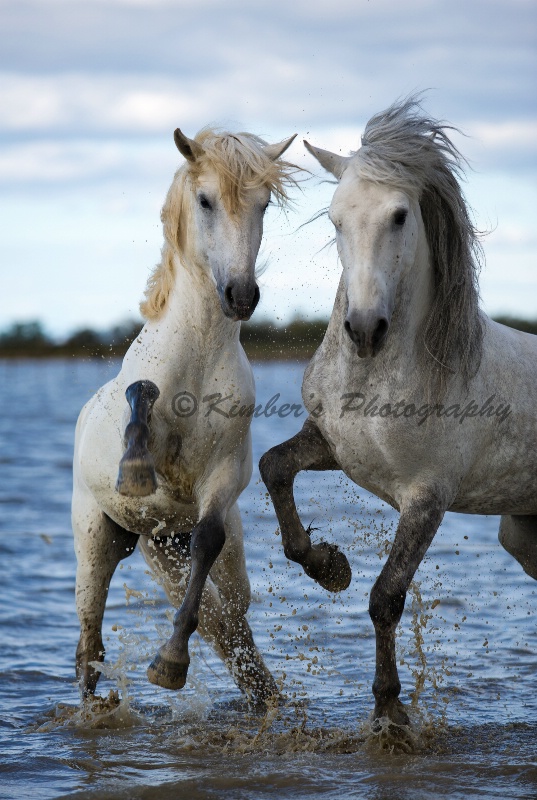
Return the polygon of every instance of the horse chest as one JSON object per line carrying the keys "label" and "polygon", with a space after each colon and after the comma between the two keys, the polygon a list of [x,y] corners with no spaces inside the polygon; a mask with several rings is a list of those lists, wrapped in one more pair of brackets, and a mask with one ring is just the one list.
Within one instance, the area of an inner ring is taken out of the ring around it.
{"label": "horse chest", "polygon": [[420,443],[419,430],[416,421],[404,419],[395,409],[384,402],[386,397],[394,397],[397,393],[387,388],[380,394],[370,389],[371,379],[365,380],[358,385],[353,381],[343,379],[334,365],[324,358],[321,366],[317,365],[306,373],[303,388],[303,395],[306,407],[328,443],[342,470],[357,484],[397,507],[404,489],[426,465],[427,458]]}
{"label": "horse chest", "polygon": [[394,505],[401,482],[402,465],[391,457],[387,458],[385,443],[377,428],[366,420],[355,417],[340,417],[340,408],[328,402],[323,405],[323,413],[318,416],[315,421],[321,432],[330,445],[332,451],[342,470],[357,484]]}
{"label": "horse chest", "polygon": [[393,451],[388,451],[384,437],[385,431],[379,431],[377,426],[370,424],[365,420],[346,418],[334,420],[327,417],[320,426],[325,436],[332,445],[335,456],[343,471],[357,484],[394,505],[400,494],[402,484],[406,482],[406,466]]}
{"label": "horse chest", "polygon": [[199,465],[192,458],[188,459],[188,449],[184,447],[183,437],[177,431],[169,431],[162,437],[152,443],[151,450],[154,458],[156,471],[159,477],[159,485],[165,494],[175,501],[190,503],[194,502],[194,490],[196,477],[199,472]]}

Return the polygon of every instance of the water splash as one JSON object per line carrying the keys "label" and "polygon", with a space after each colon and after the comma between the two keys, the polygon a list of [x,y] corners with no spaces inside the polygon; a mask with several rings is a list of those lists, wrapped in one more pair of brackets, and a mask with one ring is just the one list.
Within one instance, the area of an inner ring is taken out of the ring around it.
{"label": "water splash", "polygon": [[59,703],[43,715],[45,721],[38,720],[36,724],[29,729],[32,732],[45,733],[60,728],[105,729],[109,730],[131,728],[142,723],[142,718],[131,706],[128,698],[120,698],[119,693],[111,689],[107,697],[96,696],[81,701],[80,705],[75,706],[63,703]]}

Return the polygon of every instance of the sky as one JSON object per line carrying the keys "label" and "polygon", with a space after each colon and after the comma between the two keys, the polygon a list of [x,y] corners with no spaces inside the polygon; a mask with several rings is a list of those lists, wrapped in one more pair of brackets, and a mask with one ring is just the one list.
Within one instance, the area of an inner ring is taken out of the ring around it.
{"label": "sky", "polygon": [[270,262],[261,279],[262,300],[255,317],[285,322],[298,315],[308,318],[330,315],[340,272],[335,248],[323,248],[333,235],[326,218],[300,227],[329,202],[333,190],[318,164],[305,151],[301,139],[345,155],[358,148],[367,119],[399,98],[424,89],[424,109],[464,131],[454,139],[471,164],[464,190],[478,227],[489,232],[483,242],[487,261],[481,275],[481,302],[487,313],[537,318],[537,4],[532,0],[405,0],[273,0],[269,3],[247,0],[0,0],[0,331],[15,321],[41,320],[50,333],[59,337],[85,326],[104,328],[138,315],[138,305],[150,270],[158,262],[162,240],[159,211],[181,157],[172,141],[177,126],[190,136],[207,124],[255,133],[273,142],[298,133],[287,158],[312,173],[293,194],[294,206],[286,213],[269,210],[262,256]]}

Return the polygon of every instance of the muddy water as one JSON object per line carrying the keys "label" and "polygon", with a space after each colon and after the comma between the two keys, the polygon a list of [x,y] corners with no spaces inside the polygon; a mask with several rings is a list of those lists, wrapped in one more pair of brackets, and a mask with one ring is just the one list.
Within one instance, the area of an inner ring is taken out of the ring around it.
{"label": "muddy water", "polygon": [[[284,559],[276,532],[276,521],[256,472],[241,501],[253,595],[250,618],[258,643],[288,699],[286,706],[262,716],[246,708],[229,677],[208,647],[194,636],[190,681],[182,693],[170,693],[147,684],[144,671],[156,647],[172,627],[169,610],[138,553],[125,562],[114,578],[104,623],[108,660],[100,694],[117,692],[121,700],[83,717],[72,672],[78,625],[74,608],[74,561],[69,520],[73,426],[79,407],[118,367],[104,362],[0,363],[1,417],[0,546],[2,570],[2,600],[0,610],[0,797],[5,798],[257,798],[409,798],[537,798],[536,586],[497,544],[498,519],[448,515],[419,573],[403,617],[398,646],[403,699],[413,707],[414,735],[393,748],[371,735],[368,725],[374,664],[374,636],[367,612],[368,595],[394,531],[394,512],[335,473],[301,475],[296,484],[301,514],[324,538],[337,540],[348,555],[353,569],[352,587],[340,596],[330,596]],[[264,405],[278,391],[281,403],[300,403],[301,366],[270,364],[255,367],[259,399]],[[269,446],[295,433],[303,419],[266,413],[254,421],[254,460]]]}

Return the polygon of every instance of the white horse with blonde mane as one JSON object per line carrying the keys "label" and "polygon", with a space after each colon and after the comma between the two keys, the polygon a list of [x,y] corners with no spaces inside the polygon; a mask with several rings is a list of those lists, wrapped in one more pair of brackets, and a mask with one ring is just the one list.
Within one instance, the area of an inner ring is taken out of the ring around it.
{"label": "white horse with blonde mane", "polygon": [[333,224],[343,271],[326,336],[305,372],[302,394],[310,415],[299,435],[265,453],[259,467],[275,506],[286,556],[303,565],[306,573],[332,592],[347,588],[351,578],[349,562],[336,546],[323,542],[313,545],[299,518],[293,498],[293,479],[302,470],[342,469],[355,483],[378,496],[401,513],[391,552],[371,592],[369,611],[376,631],[375,721],[386,718],[397,725],[408,725],[408,716],[399,698],[400,686],[396,663],[395,634],[412,578],[432,541],[446,511],[501,515],[500,541],[531,576],[537,580],[537,338],[492,322],[478,308],[477,276],[480,248],[456,177],[464,162],[442,124],[425,116],[417,98],[408,98],[372,118],[365,129],[361,149],[347,158],[306,144],[307,149],[338,182],[328,213]]}
{"label": "white horse with blonde mane", "polygon": [[205,128],[191,141],[177,129],[174,139],[186,162],[175,175],[162,212],[164,243],[161,261],[150,278],[141,310],[148,322],[127,353],[118,376],[99,390],[82,410],[76,430],[72,516],[77,560],[76,601],[81,630],[76,659],[77,671],[84,697],[93,697],[100,673],[95,663],[105,659],[101,630],[108,588],[117,564],[138,546],[174,606],[179,606],[171,638],[162,646],[148,669],[148,680],[164,688],[179,689],[185,684],[189,662],[188,640],[196,628],[222,658],[240,689],[254,700],[265,701],[276,693],[276,686],[257,649],[245,616],[251,599],[243,546],[243,534],[237,499],[250,480],[252,465],[249,417],[207,417],[195,408],[206,395],[239,396],[246,404],[255,402],[252,371],[239,341],[240,320],[249,319],[260,299],[254,271],[263,232],[263,216],[272,195],[281,205],[287,200],[286,187],[293,183],[294,166],[279,159],[295,137],[273,146],[252,135],[221,133]]}

